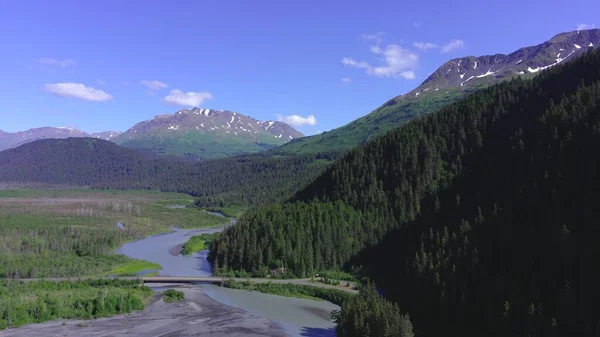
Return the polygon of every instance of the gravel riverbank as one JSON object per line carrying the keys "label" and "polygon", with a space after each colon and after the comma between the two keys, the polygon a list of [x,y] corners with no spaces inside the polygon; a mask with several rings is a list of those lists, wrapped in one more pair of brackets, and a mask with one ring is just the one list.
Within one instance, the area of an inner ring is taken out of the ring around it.
{"label": "gravel riverbank", "polygon": [[146,337],[171,336],[198,336],[209,337],[226,336],[239,337],[243,336],[252,337],[283,337],[287,336],[281,328],[266,318],[255,316],[241,309],[225,305],[214,300],[207,296],[200,287],[189,286],[180,286],[175,288],[184,292],[185,298],[183,302],[165,303],[158,295],[153,302],[147,305],[143,312],[136,312],[131,314],[86,321],[76,320],[61,320],[24,326],[19,328],[0,332],[1,337],[37,337],[41,336],[54,337],[76,336],[81,337],[135,336]]}

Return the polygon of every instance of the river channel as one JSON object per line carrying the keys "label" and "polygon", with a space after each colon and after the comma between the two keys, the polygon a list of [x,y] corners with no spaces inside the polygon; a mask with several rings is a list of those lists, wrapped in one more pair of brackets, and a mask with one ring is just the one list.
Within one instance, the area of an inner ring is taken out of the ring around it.
{"label": "river channel", "polygon": [[[340,307],[329,302],[285,297],[240,290],[230,289],[208,284],[199,284],[205,294],[217,301],[229,306],[240,308],[253,315],[266,318],[283,328],[285,332],[291,336],[324,337],[335,336],[334,325],[330,316],[330,311]],[[166,276],[212,276],[212,269],[207,260],[207,250],[186,256],[172,254],[173,248],[186,242],[191,236],[222,231],[224,227],[218,228],[185,230],[174,228],[171,232],[152,236],[133,242],[125,244],[119,251],[120,253],[133,258],[146,260],[160,264],[163,268],[158,274]]]}

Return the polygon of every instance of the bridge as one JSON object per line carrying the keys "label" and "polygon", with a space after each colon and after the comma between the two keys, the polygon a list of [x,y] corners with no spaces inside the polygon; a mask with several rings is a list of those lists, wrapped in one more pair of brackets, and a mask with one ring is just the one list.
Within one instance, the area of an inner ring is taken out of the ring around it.
{"label": "bridge", "polygon": [[134,280],[139,280],[145,284],[199,284],[203,283],[222,284],[227,280],[231,280],[240,282],[261,283],[290,284],[301,285],[329,289],[334,289],[352,293],[358,293],[353,282],[340,281],[342,282],[337,286],[316,281],[321,279],[281,279],[259,278],[232,278],[212,276],[201,277],[193,276],[152,276],[145,277],[82,277],[60,278],[28,279],[14,279],[14,281],[22,281],[27,282],[44,280],[57,282],[64,281],[74,281],[92,279],[111,279]]}

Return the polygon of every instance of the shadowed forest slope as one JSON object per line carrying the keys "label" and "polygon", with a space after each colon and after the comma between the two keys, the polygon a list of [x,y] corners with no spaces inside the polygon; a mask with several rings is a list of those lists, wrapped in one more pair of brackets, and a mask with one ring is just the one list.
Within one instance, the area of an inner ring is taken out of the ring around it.
{"label": "shadowed forest slope", "polygon": [[321,268],[338,269],[350,264],[364,265],[387,297],[396,301],[404,311],[408,311],[419,336],[455,335],[472,336],[592,336],[600,334],[600,311],[595,304],[600,296],[600,275],[595,269],[600,253],[596,243],[600,238],[597,222],[600,212],[596,206],[600,189],[598,148],[600,144],[600,53],[592,51],[569,64],[546,71],[532,80],[515,79],[483,90],[426,117],[413,121],[346,154],[287,204],[260,208],[249,213],[213,243],[211,255],[218,268],[256,271],[282,263],[298,275],[307,275]]}

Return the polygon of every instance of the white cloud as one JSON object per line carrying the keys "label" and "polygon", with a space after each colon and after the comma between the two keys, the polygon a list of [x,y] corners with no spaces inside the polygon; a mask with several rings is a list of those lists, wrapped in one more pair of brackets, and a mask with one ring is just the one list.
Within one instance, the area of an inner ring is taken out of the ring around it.
{"label": "white cloud", "polygon": [[437,44],[429,42],[415,42],[411,45],[414,47],[423,51],[428,51],[426,50],[434,49],[439,47]]}
{"label": "white cloud", "polygon": [[344,77],[340,80],[344,83],[351,83],[352,81],[352,79],[348,77]]}
{"label": "white cloud", "polygon": [[315,125],[317,124],[317,120],[315,116],[311,114],[306,117],[303,117],[299,115],[295,115],[283,116],[278,114],[276,115],[278,120],[279,121],[280,121],[290,125],[298,126],[309,125]]}
{"label": "white cloud", "polygon": [[361,39],[369,41],[375,41],[379,42],[381,39],[381,37],[386,33],[382,31],[380,31],[373,34],[361,34],[360,37]]}
{"label": "white cloud", "polygon": [[170,94],[164,97],[163,101],[166,103],[176,105],[197,107],[207,100],[213,99],[213,95],[207,92],[184,92],[178,89],[170,90]]}
{"label": "white cloud", "polygon": [[44,84],[44,90],[48,92],[57,96],[64,97],[70,97],[90,101],[96,101],[98,102],[111,100],[112,96],[104,91],[96,89],[91,87],[86,87],[84,84],[67,82],[63,83]]}
{"label": "white cloud", "polygon": [[363,61],[359,62],[351,58],[347,57],[342,59],[342,63],[347,66],[362,69],[364,69],[367,74],[379,77],[403,78],[408,79],[414,79],[415,77],[414,71],[418,66],[418,55],[408,50],[403,48],[396,44],[391,44],[383,48],[371,48],[371,52],[379,56],[383,64],[378,66],[375,66]]}
{"label": "white cloud", "polygon": [[382,51],[381,47],[379,45],[375,45],[370,47],[370,51],[376,54],[380,54]]}
{"label": "white cloud", "polygon": [[38,64],[38,65],[45,66],[54,66],[63,67],[61,68],[67,67],[75,63],[75,61],[71,59],[57,60],[59,59],[49,58],[41,58],[37,60]]}
{"label": "white cloud", "polygon": [[456,49],[462,48],[464,45],[464,41],[462,40],[455,39],[453,40],[452,40],[448,43],[442,46],[442,52],[449,52]]}
{"label": "white cloud", "polygon": [[595,29],[595,24],[585,24],[581,23],[577,25],[577,30],[582,30]]}
{"label": "white cloud", "polygon": [[146,86],[151,90],[159,90],[163,88],[168,88],[168,86],[166,83],[156,80],[151,81],[145,80],[141,80],[140,83]]}

